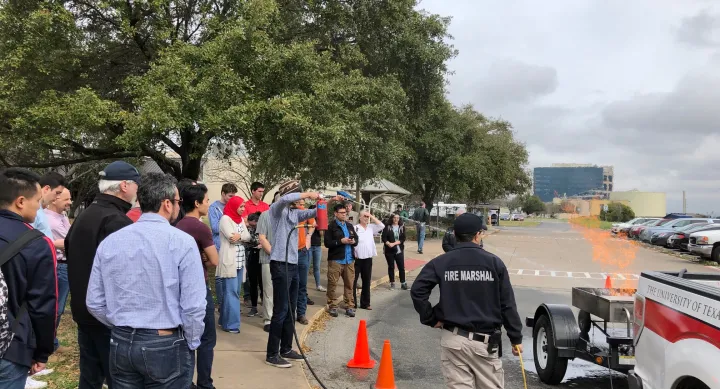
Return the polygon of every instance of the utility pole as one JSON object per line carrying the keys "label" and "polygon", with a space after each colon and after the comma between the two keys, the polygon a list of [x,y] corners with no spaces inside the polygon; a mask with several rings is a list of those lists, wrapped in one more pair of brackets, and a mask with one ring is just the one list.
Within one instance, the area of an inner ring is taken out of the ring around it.
{"label": "utility pole", "polygon": [[686,194],[686,192],[685,191],[681,192],[683,193],[683,213],[686,213],[687,211]]}

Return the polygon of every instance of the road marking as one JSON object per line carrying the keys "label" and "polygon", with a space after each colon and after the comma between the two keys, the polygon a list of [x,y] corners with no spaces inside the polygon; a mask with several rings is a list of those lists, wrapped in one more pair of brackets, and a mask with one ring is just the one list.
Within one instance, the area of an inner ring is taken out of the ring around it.
{"label": "road marking", "polygon": [[[516,235],[508,235],[498,234],[492,236],[497,237],[509,238],[526,239],[549,240],[581,241],[588,240],[584,237],[565,237],[543,236],[538,236]],[[608,237],[607,240],[616,241],[629,242],[628,239],[622,238],[612,237]]]}
{"label": "road marking", "polygon": [[611,279],[618,280],[639,280],[640,275],[632,273],[618,273],[596,272],[575,272],[551,270],[538,270],[516,269],[508,269],[510,274],[520,276],[547,277],[578,278],[605,280],[609,275]]}

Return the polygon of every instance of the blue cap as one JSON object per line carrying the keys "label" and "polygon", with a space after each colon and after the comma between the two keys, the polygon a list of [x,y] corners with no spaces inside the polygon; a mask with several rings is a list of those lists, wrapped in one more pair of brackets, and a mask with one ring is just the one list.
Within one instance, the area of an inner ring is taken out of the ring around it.
{"label": "blue cap", "polygon": [[100,173],[101,179],[112,181],[133,181],[139,184],[140,182],[140,174],[136,168],[128,163],[123,161],[115,161],[106,166],[106,168]]}

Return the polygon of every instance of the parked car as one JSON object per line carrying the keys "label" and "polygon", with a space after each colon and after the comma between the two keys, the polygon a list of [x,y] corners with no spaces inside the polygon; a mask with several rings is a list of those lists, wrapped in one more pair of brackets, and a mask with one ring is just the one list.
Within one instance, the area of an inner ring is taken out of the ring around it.
{"label": "parked car", "polygon": [[711,230],[707,231],[700,231],[690,234],[688,246],[688,250],[705,258],[709,258],[713,261],[720,262],[720,230]]}
{"label": "parked car", "polygon": [[525,219],[524,215],[520,214],[514,214],[511,216],[511,220],[518,221],[524,221]]}
{"label": "parked car", "polygon": [[500,219],[505,221],[510,220],[511,215],[509,214],[501,214]]}
{"label": "parked car", "polygon": [[[678,219],[673,219],[666,223],[644,229],[640,235],[640,240],[644,242],[651,243],[653,234],[664,232],[673,232],[675,229],[693,224],[710,223],[714,223],[713,219],[705,218],[676,218]],[[665,241],[671,235],[665,235]],[[660,244],[664,246],[664,243]]]}
{"label": "parked car", "polygon": [[670,239],[678,233],[681,233],[685,231],[698,229],[708,225],[712,225],[715,223],[709,223],[701,222],[703,223],[691,224],[670,230],[671,229],[664,229],[653,233],[649,243],[660,246],[669,246]]}
{"label": "parked car", "polygon": [[659,219],[657,220],[653,220],[631,227],[628,231],[628,237],[632,239],[637,239],[642,231],[646,228],[653,226],[657,226],[671,221],[671,219]]}
{"label": "parked car", "polygon": [[651,220],[658,220],[658,218],[636,218],[629,221],[622,223],[615,223],[612,225],[611,232],[614,233],[627,233],[629,229],[633,226],[642,224]]}
{"label": "parked car", "polygon": [[688,246],[690,235],[695,232],[704,231],[720,230],[720,223],[712,223],[710,224],[690,225],[677,230],[667,241],[667,246],[674,249],[678,249],[684,251],[688,251]]}

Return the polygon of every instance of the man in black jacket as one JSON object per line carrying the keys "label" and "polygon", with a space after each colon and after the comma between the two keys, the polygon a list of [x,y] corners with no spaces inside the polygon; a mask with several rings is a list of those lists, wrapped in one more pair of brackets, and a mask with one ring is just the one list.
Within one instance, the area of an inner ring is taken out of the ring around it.
{"label": "man in black jacket", "polygon": [[346,315],[349,317],[355,317],[355,304],[352,287],[355,275],[354,266],[354,252],[353,247],[357,246],[358,242],[357,234],[352,224],[346,221],[348,213],[345,205],[337,203],[334,207],[334,212],[335,220],[329,223],[328,229],[324,235],[324,244],[328,251],[328,285],[327,289],[328,313],[334,317],[338,316],[337,310],[338,306],[335,300],[335,290],[339,279],[342,277],[344,285],[344,302],[346,306]]}
{"label": "man in black jacket", "polygon": [[[7,311],[5,317],[0,317],[0,342],[11,342],[0,361],[0,380],[3,388],[21,388],[25,386],[29,371],[31,375],[43,370],[48,359],[54,350],[55,323],[57,310],[57,286],[55,248],[49,237],[38,237],[27,244],[1,268],[7,287]],[[33,222],[40,207],[41,194],[38,175],[25,169],[11,168],[0,173],[0,253],[10,244],[32,228],[27,223]],[[18,325],[11,327],[17,319]]]}
{"label": "man in black jacket", "polygon": [[80,353],[79,369],[80,369],[79,389],[100,389],[107,377],[110,387],[109,358],[110,330],[89,313],[86,306],[87,289],[97,248],[106,237],[133,222],[126,215],[135,201],[140,175],[136,168],[122,161],[117,161],[109,164],[102,173],[98,186],[100,192],[90,206],[79,215],[72,225],[65,240],[65,254],[68,259],[68,272],[71,295],[71,305],[73,318],[78,325],[78,342]]}
{"label": "man in black jacket", "polygon": [[[502,388],[504,381],[498,350],[500,344],[501,326],[505,327],[513,348],[513,354],[518,356],[522,349],[522,323],[517,310],[513,291],[506,266],[498,257],[487,252],[479,246],[483,220],[474,214],[464,214],[455,219],[454,226],[457,243],[454,249],[428,262],[412,285],[411,296],[415,309],[419,313],[421,323],[431,327],[444,329],[441,343],[443,360],[451,361],[442,365],[443,374],[448,388],[486,387]],[[433,307],[428,300],[435,285],[441,285],[439,303]]]}

